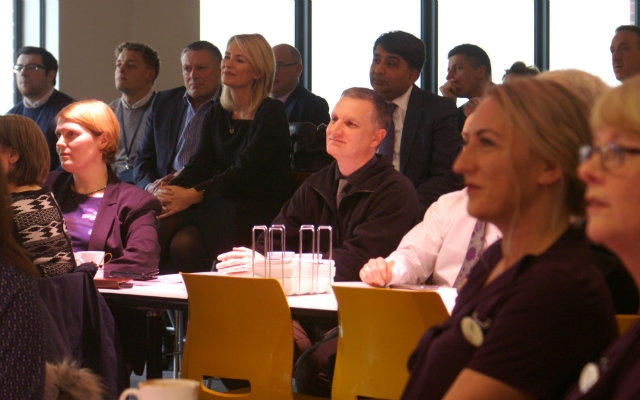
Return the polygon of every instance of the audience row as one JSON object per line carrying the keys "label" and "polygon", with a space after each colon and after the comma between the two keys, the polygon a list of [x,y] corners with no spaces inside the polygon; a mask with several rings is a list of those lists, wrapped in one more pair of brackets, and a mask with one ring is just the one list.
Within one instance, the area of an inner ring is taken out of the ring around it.
{"label": "audience row", "polygon": [[[147,277],[159,273],[231,268],[255,258],[250,246],[252,225],[284,224],[287,249],[298,250],[298,230],[305,224],[332,225],[336,281],[360,280],[374,286],[428,281],[460,290],[451,319],[427,332],[409,361],[411,376],[404,398],[464,398],[476,396],[480,387],[485,398],[561,398],[580,377],[572,398],[615,390],[631,399],[635,385],[596,360],[616,338],[615,313],[638,311],[638,293],[632,240],[637,232],[632,211],[635,144],[635,110],[640,82],[621,73],[633,68],[616,58],[617,45],[612,44],[614,68],[625,82],[614,90],[582,71],[544,72],[516,64],[503,85],[492,84],[490,59],[481,48],[467,43],[450,50],[448,82],[441,88],[443,98],[415,86],[426,57],[424,42],[405,32],[394,31],[383,34],[374,42],[370,78],[373,89],[347,88],[329,116],[325,102],[296,83],[301,71],[300,54],[288,44],[272,48],[260,34],[233,35],[223,55],[213,44],[201,40],[184,48],[181,57],[185,87],[154,93],[153,85],[159,70],[156,54],[149,46],[128,42],[116,48],[116,85],[124,95],[110,106],[98,100],[74,101],[53,89],[56,72],[46,50],[21,50],[15,70],[24,101],[10,112],[34,117],[36,110],[54,115],[55,158],[51,156],[51,123],[43,130],[26,117],[0,116],[0,158],[12,193],[14,233],[44,277],[70,272],[76,267],[72,252],[98,249],[112,254],[104,276]],[[296,385],[301,392],[329,396],[337,340],[336,329],[296,324]],[[316,124],[326,122],[326,152],[335,160],[306,179],[294,193],[291,184],[289,124],[298,118]],[[49,88],[36,94],[27,90],[41,70]],[[640,55],[640,30],[621,26],[615,36],[631,34]],[[627,335],[608,357],[623,364],[619,349],[634,345]],[[457,110],[453,100],[459,96],[470,100]],[[620,256],[631,277],[614,255],[601,244]],[[295,66],[294,74],[282,73]],[[625,384],[609,385],[619,379]]]}

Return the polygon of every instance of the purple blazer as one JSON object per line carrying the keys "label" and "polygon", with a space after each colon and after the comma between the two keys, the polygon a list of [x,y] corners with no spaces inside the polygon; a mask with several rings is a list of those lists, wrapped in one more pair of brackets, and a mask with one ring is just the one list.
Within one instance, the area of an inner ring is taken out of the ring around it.
{"label": "purple blazer", "polygon": [[[157,233],[157,216],[161,211],[161,204],[154,196],[135,186],[121,181],[114,174],[110,173],[103,199],[100,205],[89,241],[88,250],[95,250],[108,252],[112,254],[112,259],[105,267],[105,277],[112,271],[151,272],[158,269],[160,249]],[[50,188],[64,213],[72,211],[76,204],[72,196],[71,184],[73,180],[72,175],[63,171],[50,172],[45,185]]]}

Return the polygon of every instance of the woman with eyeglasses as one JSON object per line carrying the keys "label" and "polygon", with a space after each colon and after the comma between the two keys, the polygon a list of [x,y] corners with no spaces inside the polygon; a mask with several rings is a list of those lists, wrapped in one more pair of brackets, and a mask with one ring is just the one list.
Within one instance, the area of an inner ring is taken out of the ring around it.
{"label": "woman with eyeglasses", "polygon": [[[638,286],[640,279],[640,169],[640,77],[626,79],[623,84],[606,93],[594,107],[591,120],[594,133],[593,145],[581,146],[582,163],[578,170],[580,178],[587,184],[586,196],[587,206],[587,234],[593,241],[604,244],[620,257]],[[576,386],[567,399],[640,399],[640,323],[637,323],[602,356],[592,358],[590,363],[585,365]]]}
{"label": "woman with eyeglasses", "polygon": [[450,319],[426,332],[409,361],[410,377],[403,399],[548,399],[562,397],[577,378],[584,363],[596,357],[615,339],[616,329],[612,300],[604,279],[591,260],[588,242],[582,229],[572,225],[572,219],[584,213],[584,184],[577,178],[578,148],[591,142],[587,105],[574,92],[555,82],[538,79],[521,79],[492,88],[462,130],[464,147],[454,165],[454,171],[463,175],[468,192],[468,211],[471,216],[495,224],[502,234],[502,238],[486,250],[472,269],[460,291]]}

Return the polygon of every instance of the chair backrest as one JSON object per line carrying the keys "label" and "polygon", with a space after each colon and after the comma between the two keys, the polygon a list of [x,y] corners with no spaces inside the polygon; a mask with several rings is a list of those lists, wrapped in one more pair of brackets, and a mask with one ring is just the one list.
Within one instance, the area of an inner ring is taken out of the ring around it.
{"label": "chair backrest", "polygon": [[619,334],[622,335],[626,333],[639,319],[640,315],[636,314],[617,314],[616,319],[618,327]]}
{"label": "chair backrest", "polygon": [[181,377],[202,381],[204,376],[248,380],[251,385],[251,392],[231,395],[211,390],[201,384],[200,399],[230,398],[263,399],[277,398],[282,399],[292,398],[293,328],[290,310],[281,285],[276,279],[237,277],[219,275],[182,273],[188,294],[189,310],[185,345],[183,355]]}
{"label": "chair backrest", "polygon": [[419,340],[428,328],[447,319],[449,314],[439,294],[435,291],[407,290],[333,285],[333,289],[337,299],[338,307],[339,329],[338,346],[331,398],[348,400],[355,399],[359,396],[377,399],[396,399],[400,398],[409,376],[407,365],[408,358],[417,345]]}

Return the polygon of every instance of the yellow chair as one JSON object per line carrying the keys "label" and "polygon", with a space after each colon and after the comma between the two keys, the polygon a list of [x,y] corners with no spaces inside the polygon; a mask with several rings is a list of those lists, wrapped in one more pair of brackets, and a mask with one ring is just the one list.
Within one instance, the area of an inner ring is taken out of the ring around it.
{"label": "yellow chair", "polygon": [[[189,306],[188,321],[182,364],[182,377],[201,381],[200,399],[311,399],[314,397],[293,394],[292,389],[293,350],[294,346],[292,319],[286,297],[280,284],[276,279],[237,277],[214,275],[182,273],[187,290]],[[251,383],[251,391],[218,392],[205,387],[202,377],[216,377],[247,380]]]}
{"label": "yellow chair", "polygon": [[408,358],[427,329],[446,320],[449,314],[439,294],[433,291],[374,288],[334,285],[333,290],[336,296],[338,305],[339,330],[338,345],[332,391],[332,399],[351,400],[361,397],[377,399],[396,399],[400,398],[409,376],[407,365]]}
{"label": "yellow chair", "polygon": [[636,314],[617,314],[616,319],[620,335],[624,334],[637,322],[640,316]]}

